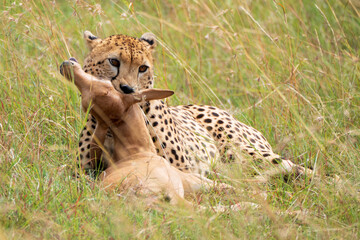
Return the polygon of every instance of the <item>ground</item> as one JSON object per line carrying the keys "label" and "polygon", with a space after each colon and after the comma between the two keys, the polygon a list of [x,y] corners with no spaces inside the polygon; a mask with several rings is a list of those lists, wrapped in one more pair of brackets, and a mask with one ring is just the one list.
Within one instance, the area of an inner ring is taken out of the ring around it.
{"label": "ground", "polygon": [[[175,238],[209,239],[268,238],[328,238],[359,239],[359,147],[360,94],[359,45],[360,41],[359,6],[355,1],[251,1],[238,1],[221,2],[198,1],[194,2],[181,1],[163,2],[141,1],[132,3],[96,2],[61,3],[48,1],[3,3],[0,17],[3,23],[0,52],[3,60],[0,64],[0,238],[68,238],[72,239],[111,238],[115,239],[138,238],[164,239]],[[118,33],[140,37],[142,33],[150,31],[159,36],[160,42],[156,54],[156,87],[173,89],[178,94],[170,100],[169,105],[192,104],[207,104],[226,109],[242,122],[252,126],[264,134],[276,152],[299,164],[312,166],[322,177],[324,173],[338,174],[345,182],[340,187],[321,181],[302,180],[286,182],[279,178],[266,185],[251,182],[252,173],[258,171],[256,164],[243,168],[234,163],[224,167],[215,165],[219,178],[237,187],[237,192],[224,195],[215,192],[193,197],[204,205],[251,200],[259,204],[261,208],[237,213],[215,214],[210,210],[204,211],[171,207],[166,201],[150,208],[144,198],[127,195],[106,194],[96,185],[89,185],[85,177],[74,178],[78,135],[84,125],[85,117],[80,108],[80,100],[77,90],[60,76],[58,69],[62,61],[72,56],[83,59],[87,52],[81,35],[84,30],[89,30],[100,37]],[[257,190],[267,191],[267,202],[253,193]]]}

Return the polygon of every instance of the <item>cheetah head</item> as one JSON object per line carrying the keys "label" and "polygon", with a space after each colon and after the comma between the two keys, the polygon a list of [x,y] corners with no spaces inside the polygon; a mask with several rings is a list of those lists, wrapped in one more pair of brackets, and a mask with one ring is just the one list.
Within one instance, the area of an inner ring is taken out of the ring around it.
{"label": "cheetah head", "polygon": [[84,62],[83,70],[88,73],[99,78],[111,81],[116,90],[126,93],[131,93],[135,90],[153,88],[153,60],[152,53],[156,45],[155,36],[151,33],[146,33],[139,39],[124,35],[113,35],[103,39],[98,38],[88,31],[84,31],[84,38],[90,51]]}

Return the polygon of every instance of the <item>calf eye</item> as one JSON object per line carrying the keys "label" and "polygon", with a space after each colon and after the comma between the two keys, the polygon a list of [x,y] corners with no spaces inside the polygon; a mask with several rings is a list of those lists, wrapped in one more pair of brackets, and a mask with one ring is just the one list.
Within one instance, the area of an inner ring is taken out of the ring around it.
{"label": "calf eye", "polygon": [[111,65],[115,67],[119,67],[120,65],[120,61],[119,61],[116,59],[110,58],[109,61]]}
{"label": "calf eye", "polygon": [[147,71],[148,67],[149,66],[143,65],[142,64],[139,68],[139,72],[142,73],[146,71]]}

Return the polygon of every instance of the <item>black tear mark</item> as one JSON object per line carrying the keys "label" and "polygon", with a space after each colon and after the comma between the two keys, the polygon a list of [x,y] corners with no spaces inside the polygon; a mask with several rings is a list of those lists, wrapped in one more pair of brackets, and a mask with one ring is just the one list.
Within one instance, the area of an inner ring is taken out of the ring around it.
{"label": "black tear mark", "polygon": [[[119,68],[117,68],[117,73],[113,78],[112,76],[111,81],[115,80],[119,74]],[[120,87],[121,87],[121,86],[120,85]]]}

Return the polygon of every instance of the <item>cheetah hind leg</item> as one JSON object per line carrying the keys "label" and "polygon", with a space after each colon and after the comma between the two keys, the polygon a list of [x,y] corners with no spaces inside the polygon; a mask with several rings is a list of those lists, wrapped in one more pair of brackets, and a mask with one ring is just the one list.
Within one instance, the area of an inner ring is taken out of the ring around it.
{"label": "cheetah hind leg", "polygon": [[[276,165],[272,167],[273,168],[264,172],[263,172],[258,176],[255,179],[260,182],[267,182],[273,177],[277,175],[282,174],[286,176],[293,174],[296,178],[302,176],[306,176],[310,179],[316,179],[320,176],[319,175],[315,173],[316,172],[312,170],[296,164],[289,160],[283,160]],[[329,177],[325,178],[330,182],[337,183],[341,183],[341,182],[340,178],[336,175],[333,177]]]}
{"label": "cheetah hind leg", "polygon": [[309,177],[312,178],[315,176],[314,171],[311,170],[298,165],[289,160],[283,160],[276,165],[271,167],[271,169],[265,171],[260,174],[259,176],[255,177],[255,180],[261,182],[265,183],[267,182],[273,177],[277,175],[284,174],[282,175],[288,176],[292,174],[296,175],[294,176],[296,177],[304,175]]}

